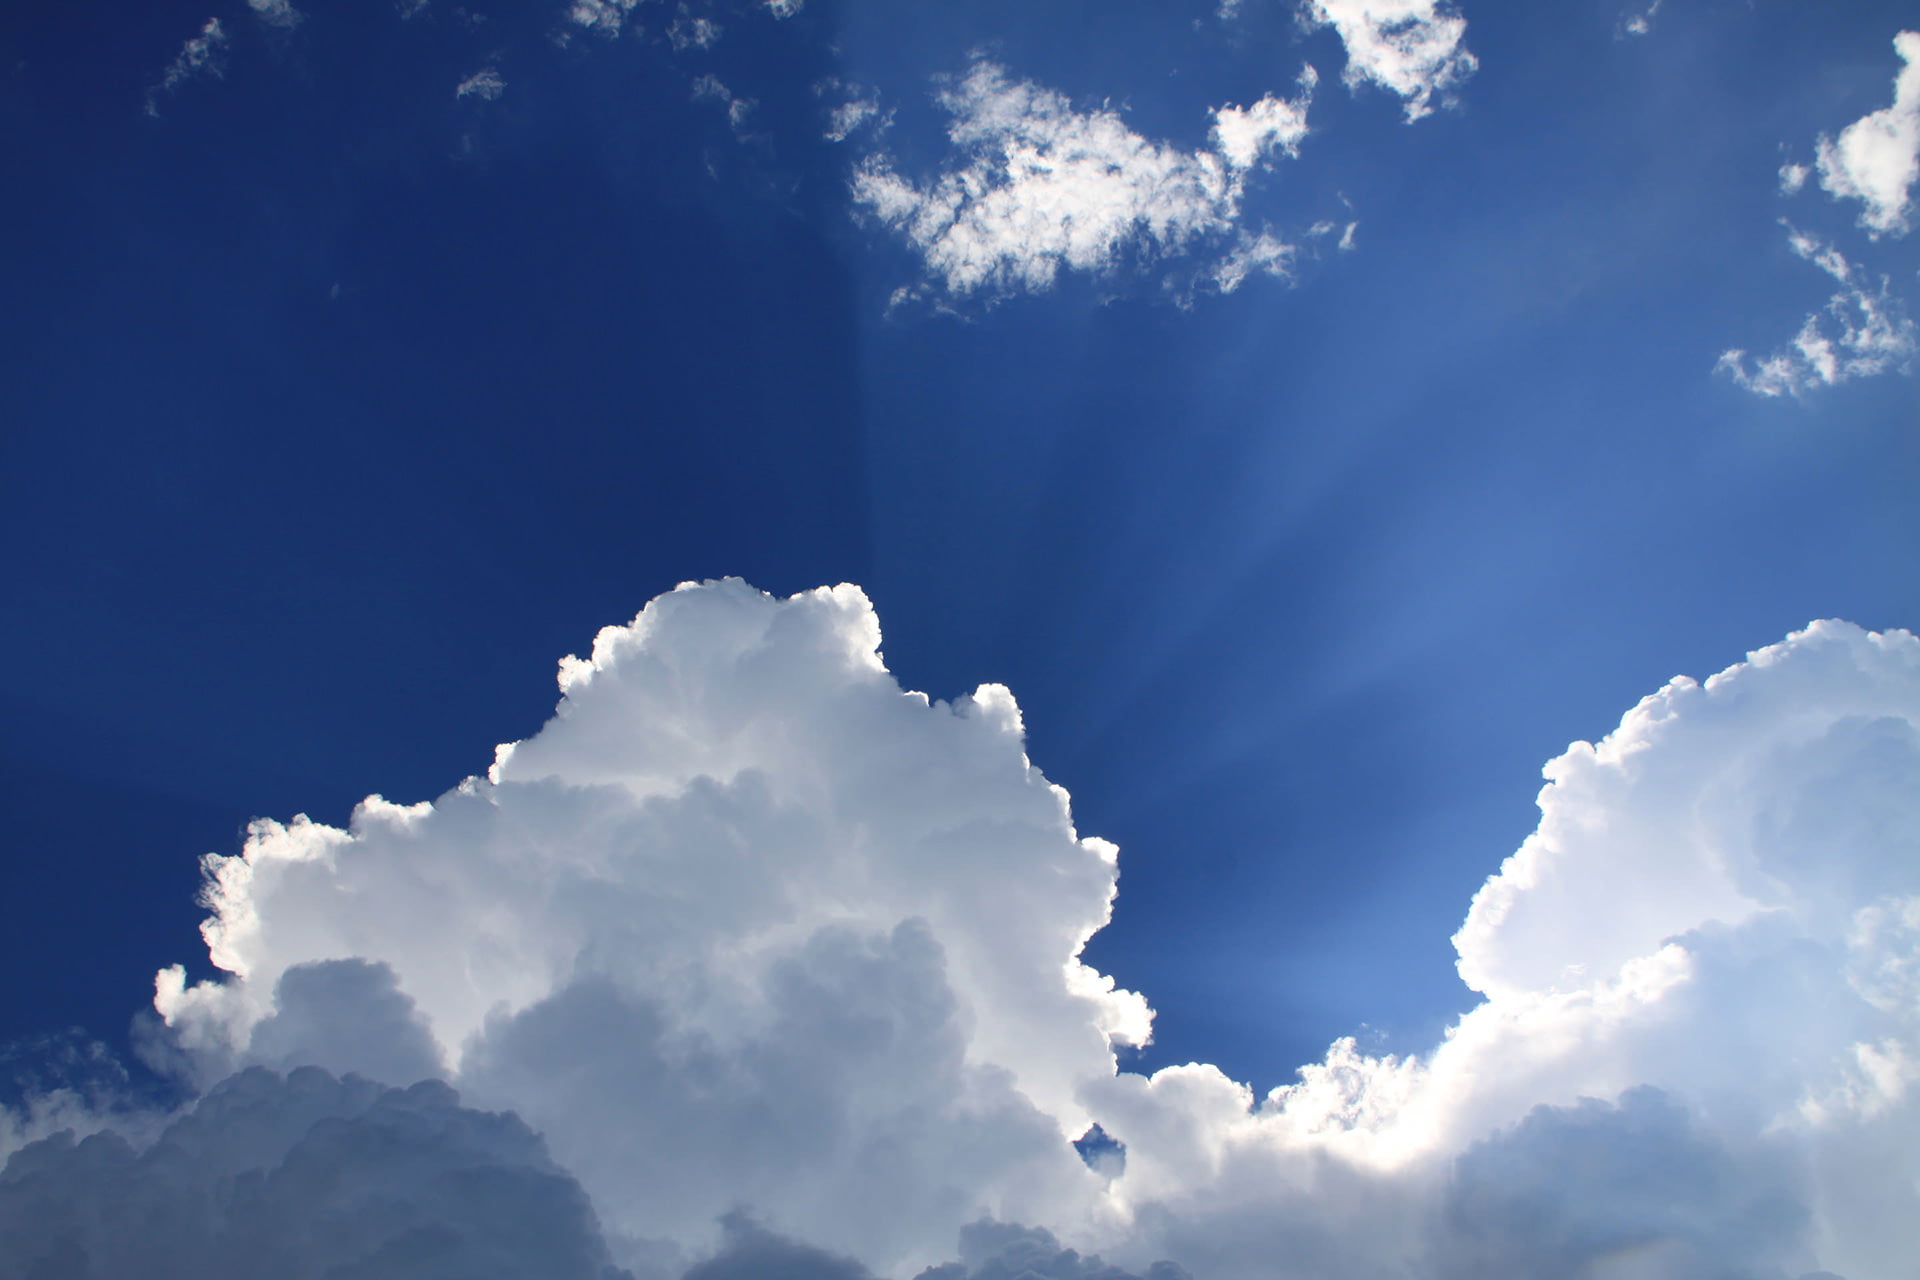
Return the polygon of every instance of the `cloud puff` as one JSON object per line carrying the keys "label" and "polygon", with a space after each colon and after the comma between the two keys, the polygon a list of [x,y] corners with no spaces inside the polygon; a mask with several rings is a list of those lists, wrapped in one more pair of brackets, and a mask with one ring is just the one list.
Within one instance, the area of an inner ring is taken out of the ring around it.
{"label": "cloud puff", "polygon": [[1402,97],[1407,120],[1414,121],[1431,113],[1436,98],[1446,103],[1453,89],[1477,69],[1477,58],[1462,45],[1467,21],[1445,0],[1312,0],[1302,14],[1310,24],[1333,27],[1346,49],[1347,64],[1342,80],[1351,88],[1369,82]]}
{"label": "cloud puff", "polygon": [[631,13],[641,0],[571,0],[568,10],[569,20],[576,25],[609,37],[617,36],[626,24]]}
{"label": "cloud puff", "polygon": [[487,101],[496,100],[505,91],[506,81],[495,68],[486,67],[468,76],[456,86],[455,95],[457,99],[474,97]]}
{"label": "cloud puff", "polygon": [[1920,177],[1920,32],[1900,32],[1892,42],[1904,65],[1895,80],[1893,103],[1849,124],[1835,140],[1822,134],[1817,143],[1817,164],[1821,187],[1837,199],[1856,199],[1864,204],[1859,223],[1874,235],[1904,235],[1910,228],[1913,186]]}
{"label": "cloud puff", "polygon": [[307,1067],[284,1077],[257,1067],[221,1083],[140,1153],[114,1132],[77,1141],[66,1132],[16,1152],[0,1176],[0,1280],[139,1276],[149,1280],[184,1280],[209,1276],[272,1276],[292,1280],[410,1280],[551,1277],[555,1280],[618,1280],[588,1200],[577,1184],[552,1164],[536,1137],[517,1119],[463,1109],[451,1088],[433,1081],[400,1090]]}
{"label": "cloud puff", "polygon": [[1112,108],[1076,110],[1064,95],[1008,76],[1002,67],[981,59],[960,80],[941,89],[936,98],[952,119],[947,133],[956,157],[940,174],[924,184],[901,175],[885,152],[873,154],[856,170],[854,200],[911,244],[948,296],[988,295],[1049,288],[1063,268],[1101,274],[1132,254],[1147,262],[1199,247],[1229,256],[1259,239],[1272,247],[1244,253],[1239,270],[1221,274],[1222,288],[1237,284],[1252,269],[1283,273],[1287,257],[1270,235],[1239,226],[1247,176],[1274,156],[1295,154],[1307,131],[1306,116],[1315,79],[1307,68],[1297,98],[1265,97],[1250,106],[1215,109],[1210,148],[1188,151],[1135,134]]}
{"label": "cloud puff", "polygon": [[1860,377],[1907,369],[1920,349],[1920,333],[1901,300],[1891,294],[1889,281],[1883,277],[1875,284],[1836,247],[1789,226],[1789,244],[1795,254],[1816,264],[1840,285],[1822,310],[1810,313],[1789,346],[1750,363],[1747,351],[1733,348],[1723,353],[1715,367],[1746,389],[1767,397],[1800,394]]}
{"label": "cloud puff", "polygon": [[[241,1067],[192,1114],[206,1144],[251,1152],[213,1162],[217,1201],[262,1187],[257,1232],[276,1248],[311,1238],[313,1213],[344,1213],[341,1247],[397,1258],[395,1239],[476,1240],[486,1218],[437,1181],[483,1156],[513,1186],[540,1185],[560,1274],[610,1261],[646,1280],[855,1280],[927,1270],[922,1280],[1146,1280],[1498,1275],[1675,1280],[1897,1275],[1913,1258],[1920,1166],[1920,640],[1820,622],[1701,683],[1680,677],[1641,703],[1600,743],[1577,743],[1547,766],[1538,829],[1476,895],[1455,941],[1461,974],[1484,998],[1426,1055],[1379,1058],[1348,1039],[1263,1098],[1204,1063],[1139,1075],[1117,1071],[1112,1044],[1145,1039],[1150,1011],[1077,959],[1111,909],[1116,851],[1075,831],[1066,799],[1025,758],[1018,707],[997,685],[945,704],[901,690],[884,668],[871,607],[849,586],[777,600],[732,582],[678,589],[561,666],[562,703],[548,725],[432,804],[363,803],[348,828],[259,822],[240,856],[209,858],[207,943],[225,978],[188,987],[179,969],[162,971],[155,1000],[176,1046],[210,1081]],[[205,1207],[105,1220],[85,1182],[143,1187],[139,1156],[104,1139],[17,1153],[1,1183],[68,1169],[10,1209],[37,1249],[96,1248]],[[377,1132],[441,1133],[373,1195],[364,1153],[400,1139],[310,1136],[394,1114]],[[305,1063],[433,1081],[403,1094],[296,1070],[283,1082],[248,1065]],[[330,1188],[315,1210],[274,1197],[301,1182]],[[317,1080],[313,1115],[275,1092]],[[1071,1142],[1097,1124],[1103,1137],[1092,1169]]]}
{"label": "cloud puff", "polygon": [[[563,665],[561,709],[540,735],[500,750],[495,767],[433,803],[404,807],[369,798],[344,831],[305,821],[257,823],[241,856],[209,860],[209,951],[232,978],[187,988],[176,970],[161,974],[158,1004],[182,1045],[214,1076],[249,1061],[327,1060],[343,1043],[371,1051],[370,1026],[425,1028],[433,1057],[481,1105],[513,1108],[541,1129],[623,1232],[701,1243],[719,1216],[743,1203],[816,1242],[884,1267],[939,1261],[960,1225],[985,1213],[1033,1219],[1080,1211],[1101,1185],[1067,1144],[1089,1121],[1074,1096],[1081,1079],[1112,1073],[1111,1041],[1146,1037],[1147,1007],[1075,959],[1106,918],[1116,879],[1112,847],[1074,833],[1065,800],[1023,757],[1018,709],[995,685],[948,705],[900,691],[879,663],[874,616],[858,590],[838,587],[778,602],[735,582],[670,593]],[[347,986],[364,987],[368,1013],[355,1025],[344,1007]],[[384,968],[339,968],[351,956]]]}
{"label": "cloud puff", "polygon": [[230,39],[216,16],[207,20],[198,34],[188,39],[164,73],[161,80],[147,95],[145,109],[148,115],[158,115],[157,103],[159,95],[171,93],[188,80],[203,74],[217,77],[222,74],[222,57]]}
{"label": "cloud puff", "polygon": [[259,20],[268,26],[288,31],[303,21],[304,15],[287,0],[247,0],[248,6]]}

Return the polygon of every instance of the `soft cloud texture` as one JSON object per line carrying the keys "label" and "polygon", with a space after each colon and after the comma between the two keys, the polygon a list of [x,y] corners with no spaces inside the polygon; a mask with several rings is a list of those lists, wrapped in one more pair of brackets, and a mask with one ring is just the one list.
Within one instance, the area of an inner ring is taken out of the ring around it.
{"label": "soft cloud texture", "polygon": [[496,69],[489,67],[475,72],[461,81],[454,90],[456,98],[476,97],[488,101],[497,99],[505,90],[506,82]]}
{"label": "soft cloud texture", "polygon": [[198,34],[188,39],[164,73],[160,82],[148,93],[145,108],[148,115],[158,115],[158,99],[160,95],[171,93],[188,80],[203,74],[217,77],[222,74],[222,55],[230,40],[218,18],[209,18]]}
{"label": "soft cloud texture", "polygon": [[1407,120],[1414,121],[1431,113],[1436,99],[1444,105],[1454,89],[1477,69],[1477,60],[1463,45],[1467,22],[1446,0],[1311,0],[1302,14],[1310,23],[1334,28],[1346,49],[1347,64],[1342,80],[1351,88],[1368,82],[1402,97]]}
{"label": "soft cloud texture", "polygon": [[[160,973],[155,1001],[177,1049],[214,1089],[191,1118],[211,1150],[244,1147],[261,1176],[223,1191],[259,1248],[309,1240],[315,1213],[292,1189],[319,1184],[352,1225],[333,1246],[386,1260],[419,1230],[455,1250],[486,1225],[452,1172],[482,1165],[513,1186],[539,1187],[560,1275],[615,1263],[644,1278],[860,1280],[932,1269],[922,1280],[1282,1280],[1320,1276],[1767,1278],[1900,1275],[1913,1257],[1920,1095],[1920,640],[1820,622],[1701,683],[1680,677],[1629,712],[1614,732],[1548,763],[1538,829],[1479,891],[1455,940],[1461,975],[1484,1001],[1419,1058],[1372,1057],[1349,1039],[1264,1099],[1203,1063],[1142,1076],[1117,1071],[1112,1046],[1146,1038],[1151,1012],[1076,958],[1111,909],[1116,851],[1075,831],[1065,795],[1027,762],[1014,700],[997,685],[945,704],[900,689],[882,665],[873,611],[851,586],[777,600],[733,582],[678,589],[561,666],[561,706],[544,729],[432,804],[363,803],[348,828],[260,821],[239,856],[209,856],[207,945],[225,978],[189,987],[178,968]],[[117,1248],[144,1229],[84,1207],[148,1185],[167,1159],[102,1140],[28,1148],[0,1179],[0,1220],[40,1250]],[[372,1201],[364,1124],[418,1144]],[[1069,1142],[1095,1122],[1113,1140],[1091,1169]],[[301,1066],[389,1079],[444,1079],[398,1094]],[[312,1117],[279,1099],[290,1088],[324,1100]]]}
{"label": "soft cloud texture", "polygon": [[1899,32],[1892,43],[1904,64],[1894,83],[1894,102],[1848,125],[1835,140],[1822,134],[1818,142],[1817,163],[1821,186],[1834,198],[1858,200],[1864,205],[1859,223],[1873,235],[1904,235],[1910,228],[1913,186],[1920,177],[1920,31]]}
{"label": "soft cloud texture", "polygon": [[575,24],[609,37],[618,35],[626,24],[631,13],[641,0],[572,0],[568,10],[568,18]]}
{"label": "soft cloud texture", "polygon": [[506,1280],[535,1275],[560,1280],[618,1280],[587,1198],[576,1183],[551,1163],[537,1137],[516,1119],[464,1109],[451,1089],[434,1081],[399,1090],[306,1067],[285,1077],[257,1068],[224,1081],[139,1153],[116,1133],[99,1133],[78,1142],[66,1132],[17,1152],[0,1175],[0,1280],[82,1280],[86,1277],[198,1280],[205,1277],[272,1276],[280,1280]]}
{"label": "soft cloud texture", "polygon": [[1106,919],[1115,876],[1112,848],[1074,833],[1063,796],[1024,760],[1019,715],[1006,691],[990,686],[950,705],[900,691],[876,658],[877,627],[862,595],[848,587],[779,602],[735,583],[669,594],[562,668],[563,704],[546,731],[501,751],[494,769],[428,806],[366,801],[345,831],[303,821],[257,824],[242,856],[210,861],[208,945],[232,979],[190,988],[163,972],[158,1003],[185,1048],[215,1077],[245,1062],[308,1060],[368,1070],[367,1054],[417,1035],[413,1072],[438,1065],[479,1105],[512,1108],[541,1130],[622,1231],[697,1247],[723,1213],[749,1203],[773,1225],[888,1270],[940,1261],[961,1225],[984,1214],[1036,1220],[1086,1214],[1101,1185],[1066,1142],[1088,1124],[1075,1092],[1082,1080],[1112,1073],[1110,1038],[1141,1040],[1149,1028],[1145,1004],[1077,963],[1078,948]]}
{"label": "soft cloud texture", "polygon": [[305,16],[287,0],[247,0],[249,7],[258,19],[266,25],[283,30],[289,30],[298,25]]}
{"label": "soft cloud texture", "polygon": [[1920,347],[1920,333],[1901,300],[1892,295],[1886,278],[1873,281],[1838,249],[1805,232],[1789,227],[1789,243],[1795,254],[1816,264],[1839,284],[1823,309],[1809,314],[1789,346],[1757,360],[1750,360],[1747,351],[1734,348],[1723,353],[1716,367],[1745,389],[1767,397],[1794,396],[1856,378],[1909,368]]}
{"label": "soft cloud texture", "polygon": [[1078,111],[1064,95],[1008,76],[1002,67],[983,59],[937,95],[952,121],[947,132],[955,157],[939,175],[923,183],[901,175],[888,154],[876,152],[857,169],[853,185],[854,201],[904,238],[922,257],[930,275],[949,296],[992,295],[1048,289],[1063,269],[1103,274],[1130,257],[1149,262],[1194,249],[1215,259],[1222,287],[1233,287],[1254,269],[1283,274],[1288,254],[1268,232],[1241,226],[1241,202],[1248,176],[1276,156],[1293,155],[1304,138],[1314,76],[1306,69],[1297,98],[1265,97],[1248,107],[1225,106],[1214,110],[1211,148],[1189,151],[1143,138],[1109,107]]}

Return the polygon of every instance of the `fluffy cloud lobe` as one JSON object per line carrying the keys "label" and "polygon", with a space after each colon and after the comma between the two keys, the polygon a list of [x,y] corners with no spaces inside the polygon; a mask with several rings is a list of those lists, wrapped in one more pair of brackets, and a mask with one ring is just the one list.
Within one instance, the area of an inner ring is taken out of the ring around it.
{"label": "fluffy cloud lobe", "polygon": [[1347,65],[1342,79],[1350,88],[1370,83],[1402,98],[1407,121],[1430,115],[1436,101],[1446,102],[1454,89],[1477,69],[1477,60],[1463,45],[1467,22],[1446,0],[1312,0],[1302,15],[1312,24],[1333,27],[1346,49]]}
{"label": "fluffy cloud lobe", "polygon": [[[614,1265],[648,1279],[979,1280],[1250,1280],[1318,1276],[1769,1278],[1900,1275],[1914,1255],[1920,1064],[1920,640],[1821,622],[1703,682],[1676,678],[1598,743],[1578,743],[1547,766],[1539,828],[1476,895],[1456,940],[1461,975],[1484,999],[1421,1057],[1372,1057],[1348,1040],[1264,1098],[1202,1063],[1142,1076],[1116,1070],[1112,1045],[1146,1037],[1150,1012],[1076,958],[1111,908],[1116,851],[1075,831],[1065,797],[1026,760],[1017,706],[995,685],[945,704],[900,689],[881,663],[873,611],[850,586],[778,600],[723,582],[674,591],[562,664],[560,709],[542,730],[430,805],[365,801],[347,828],[259,822],[239,856],[209,858],[207,942],[223,979],[193,986],[164,970],[155,1000],[175,1045],[214,1088],[186,1120],[221,1157],[195,1207],[105,1221],[107,1196],[146,1205],[169,1139],[141,1153],[112,1136],[24,1148],[0,1181],[0,1226],[44,1256],[73,1247],[95,1258],[213,1203],[260,1248],[338,1248],[369,1276],[423,1239],[457,1252],[483,1237],[496,1184],[536,1201],[558,1276]],[[386,1183],[363,1156],[419,1142]],[[1089,1167],[1071,1143],[1095,1122],[1109,1139]],[[337,1242],[311,1240],[323,1212],[351,1225]]]}
{"label": "fluffy cloud lobe", "polygon": [[1284,275],[1291,250],[1270,233],[1243,225],[1241,206],[1248,178],[1277,156],[1292,156],[1307,133],[1306,116],[1314,81],[1311,67],[1304,72],[1297,98],[1266,96],[1250,106],[1214,109],[1211,147],[1190,150],[1152,141],[1133,131],[1117,111],[1104,107],[1081,111],[1058,92],[1010,78],[1002,67],[981,59],[961,79],[939,91],[938,100],[951,119],[947,134],[954,156],[942,171],[924,182],[902,175],[885,151],[870,156],[856,169],[853,199],[919,253],[932,280],[950,297],[991,296],[1049,288],[1063,269],[1100,274],[1129,259],[1148,263],[1191,250],[1202,252],[1222,288],[1232,288],[1253,269]]}
{"label": "fluffy cloud lobe", "polygon": [[1894,83],[1894,102],[1848,125],[1835,140],[1822,135],[1818,142],[1817,163],[1821,186],[1835,198],[1861,201],[1860,224],[1875,235],[1904,235],[1910,228],[1913,186],[1920,177],[1920,31],[1898,33],[1893,44],[1904,64]]}

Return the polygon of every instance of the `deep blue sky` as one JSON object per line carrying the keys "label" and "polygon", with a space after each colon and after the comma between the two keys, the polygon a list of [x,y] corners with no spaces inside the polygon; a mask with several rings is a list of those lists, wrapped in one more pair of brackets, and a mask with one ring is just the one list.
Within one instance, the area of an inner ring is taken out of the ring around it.
{"label": "deep blue sky", "polygon": [[[1616,3],[1466,5],[1478,70],[1456,106],[1409,126],[1388,94],[1341,88],[1339,42],[1253,0],[1230,30],[1206,3],[894,4],[814,1],[787,23],[742,10],[715,49],[677,54],[655,38],[553,42],[561,5],[432,6],[405,22],[385,0],[315,6],[292,32],[267,30],[240,3],[83,1],[0,17],[1,577],[0,702],[5,714],[0,964],[23,979],[0,1013],[0,1040],[77,1024],[115,1041],[160,964],[197,961],[196,857],[232,850],[253,815],[343,820],[358,797],[429,798],[536,728],[553,703],[552,663],[680,580],[734,573],[777,593],[852,579],[878,603],[893,671],[938,697],[1004,681],[1024,705],[1034,761],[1072,791],[1081,828],[1123,846],[1120,908],[1092,957],[1161,1011],[1153,1063],[1200,1057],[1266,1087],[1364,1023],[1396,1049],[1419,1049],[1466,1000],[1447,943],[1474,888],[1532,828],[1540,764],[1682,671],[1702,677],[1818,615],[1883,627],[1920,624],[1920,418],[1912,377],[1890,373],[1779,401],[1712,374],[1723,348],[1775,349],[1829,293],[1826,277],[1788,252],[1778,217],[1836,239],[1912,298],[1915,245],[1852,231],[1854,208],[1775,190],[1778,165],[1890,99],[1904,5],[1670,0],[1647,37],[1618,40]],[[828,75],[874,88],[898,111],[890,143],[903,166],[935,167],[941,123],[926,90],[978,52],[1087,106],[1109,99],[1144,136],[1200,146],[1211,106],[1287,89],[1303,60],[1323,73],[1306,145],[1254,193],[1278,223],[1357,218],[1354,249],[1183,307],[1129,271],[944,312],[887,301],[923,269],[904,245],[849,210],[849,146],[821,140],[815,82]],[[194,79],[142,106],[179,46],[216,12],[231,35],[223,77]],[[707,71],[756,101],[744,140],[689,85]],[[454,99],[453,85],[490,62],[507,82],[498,100]]]}

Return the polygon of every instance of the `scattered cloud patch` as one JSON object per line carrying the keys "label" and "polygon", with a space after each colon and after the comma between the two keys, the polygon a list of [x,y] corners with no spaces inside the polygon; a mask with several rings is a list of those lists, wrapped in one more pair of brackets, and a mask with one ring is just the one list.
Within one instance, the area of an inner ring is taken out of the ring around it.
{"label": "scattered cloud patch", "polygon": [[1653,0],[1628,11],[1622,18],[1618,34],[1625,36],[1645,36],[1651,31],[1652,23],[1662,6],[1663,0]]}
{"label": "scattered cloud patch", "polygon": [[717,43],[723,32],[723,26],[707,17],[697,17],[691,14],[686,5],[681,4],[668,30],[669,41],[677,52],[691,48],[706,49]]}
{"label": "scattered cloud patch", "polygon": [[803,8],[804,0],[764,0],[764,6],[775,18],[783,20],[794,16]]}
{"label": "scattered cloud patch", "polygon": [[[869,156],[855,172],[853,199],[918,251],[935,283],[950,297],[994,296],[1049,288],[1062,270],[1107,273],[1131,255],[1147,262],[1204,247],[1235,285],[1253,269],[1284,270],[1286,255],[1270,236],[1255,246],[1239,223],[1247,176],[1277,156],[1293,156],[1307,133],[1306,117],[1315,78],[1308,67],[1295,99],[1268,96],[1250,106],[1215,109],[1211,147],[1191,151],[1146,139],[1109,106],[1079,111],[1062,93],[1011,78],[998,64],[978,59],[964,77],[940,90],[936,99],[952,119],[947,132],[955,157],[941,173],[924,183],[902,175],[884,151]],[[1244,250],[1241,267],[1226,266],[1227,258]]]}
{"label": "scattered cloud patch", "polygon": [[642,0],[571,0],[567,18],[575,25],[608,37],[616,36],[624,29],[631,13]]}
{"label": "scattered cloud patch", "polygon": [[160,82],[148,92],[144,109],[149,116],[157,116],[159,96],[173,92],[189,80],[202,75],[217,77],[223,75],[223,56],[229,42],[228,34],[216,16],[207,20],[198,34],[188,39],[163,74]]}
{"label": "scattered cloud patch", "polygon": [[250,9],[263,24],[281,30],[290,30],[304,21],[304,14],[293,6],[290,0],[247,0]]}
{"label": "scattered cloud patch", "polygon": [[1920,174],[1920,32],[1906,31],[1895,36],[1894,46],[1904,64],[1894,83],[1894,102],[1848,125],[1835,140],[1822,134],[1817,143],[1817,163],[1821,185],[1833,198],[1860,200],[1864,206],[1859,223],[1873,235],[1903,235],[1911,228],[1912,189]]}
{"label": "scattered cloud patch", "polygon": [[748,120],[758,103],[755,99],[734,94],[732,90],[715,76],[708,73],[695,78],[691,92],[693,101],[710,101],[718,103],[723,107],[730,125],[736,134],[744,135]]}
{"label": "scattered cloud patch", "polygon": [[1367,82],[1388,90],[1403,99],[1408,122],[1430,115],[1436,102],[1448,104],[1455,89],[1478,68],[1476,57],[1463,46],[1467,22],[1447,0],[1311,0],[1302,17],[1312,25],[1333,27],[1346,49],[1347,65],[1342,79],[1351,89]]}
{"label": "scattered cloud patch", "polygon": [[475,97],[485,101],[491,101],[499,98],[506,88],[506,81],[495,68],[487,67],[473,73],[460,82],[455,89],[455,97],[460,99]]}
{"label": "scattered cloud patch", "polygon": [[1803,190],[1808,179],[1811,175],[1811,171],[1807,166],[1789,162],[1781,166],[1778,176],[1779,190],[1783,196],[1794,196]]}
{"label": "scattered cloud patch", "polygon": [[1809,314],[1789,345],[1765,357],[1751,361],[1746,351],[1734,348],[1723,353],[1715,367],[1746,389],[1767,397],[1795,396],[1856,378],[1909,369],[1920,346],[1920,333],[1902,301],[1890,293],[1890,283],[1884,276],[1874,282],[1836,247],[1789,226],[1789,243],[1795,254],[1817,265],[1839,284],[1823,309]]}
{"label": "scattered cloud patch", "polygon": [[882,111],[878,94],[859,85],[828,76],[815,83],[813,89],[815,96],[825,102],[831,102],[823,135],[828,141],[841,142],[867,127],[882,131],[891,124],[891,113]]}

